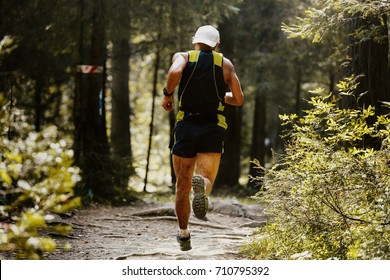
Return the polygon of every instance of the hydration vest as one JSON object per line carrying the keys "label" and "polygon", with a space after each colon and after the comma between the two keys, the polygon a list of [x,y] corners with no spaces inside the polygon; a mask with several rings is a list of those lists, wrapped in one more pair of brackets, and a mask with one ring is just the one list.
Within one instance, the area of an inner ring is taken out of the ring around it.
{"label": "hydration vest", "polygon": [[193,50],[188,52],[188,61],[182,75],[179,86],[179,101],[178,103],[179,111],[176,118],[178,122],[188,118],[195,119],[200,119],[210,121],[215,121],[216,124],[226,129],[227,127],[224,111],[225,106],[224,97],[226,92],[227,86],[224,80],[223,71],[223,54],[210,50]]}

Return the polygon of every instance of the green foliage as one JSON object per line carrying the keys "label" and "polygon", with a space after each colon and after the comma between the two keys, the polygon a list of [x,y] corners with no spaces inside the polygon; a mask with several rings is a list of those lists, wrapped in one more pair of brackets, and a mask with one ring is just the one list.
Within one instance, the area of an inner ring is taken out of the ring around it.
{"label": "green foliage", "polygon": [[[379,116],[374,119],[374,108],[370,107],[363,109],[342,109],[337,106],[335,97],[331,95],[324,97],[313,97],[309,102],[313,108],[306,111],[305,117],[299,118],[295,115],[284,115],[280,117],[289,128],[286,137],[286,152],[270,170],[264,169],[265,176],[257,179],[263,181],[263,190],[256,195],[257,200],[266,205],[266,214],[270,215],[269,223],[263,228],[258,230],[259,236],[242,251],[252,258],[272,259],[390,259],[390,178],[390,116]],[[365,146],[366,139],[376,140],[381,144],[379,150]],[[344,81],[339,87],[348,92],[353,85]]]}
{"label": "green foliage", "polygon": [[[315,43],[322,42],[325,37],[329,37],[330,34],[334,34],[336,30],[341,29],[350,23],[350,19],[355,16],[359,16],[365,19],[380,18],[388,13],[390,7],[390,3],[385,0],[372,0],[368,1],[354,0],[347,1],[339,0],[319,0],[314,2],[305,12],[305,16],[297,17],[296,23],[290,24],[283,23],[282,29],[288,33],[291,38],[300,38],[304,39],[309,38]],[[382,35],[378,34],[376,25],[370,25],[363,29],[359,29],[353,34],[349,34],[362,39],[364,38],[372,37],[374,41],[381,41],[385,39]],[[382,20],[382,24],[384,24],[383,19]]]}
{"label": "green foliage", "polygon": [[[0,138],[0,205],[0,216],[4,222],[0,231],[0,250],[5,251],[16,251],[18,259],[40,259],[44,253],[53,251],[56,247],[56,243],[49,237],[43,235],[44,232],[54,232],[58,234],[68,234],[71,228],[67,226],[51,226],[50,221],[54,218],[53,214],[65,213],[71,209],[80,205],[80,199],[74,196],[73,189],[77,181],[79,181],[78,169],[73,166],[73,152],[69,148],[69,144],[63,139],[59,139],[56,127],[50,125],[40,133],[30,132],[25,139],[16,139]],[[5,131],[2,125],[1,132]]]}

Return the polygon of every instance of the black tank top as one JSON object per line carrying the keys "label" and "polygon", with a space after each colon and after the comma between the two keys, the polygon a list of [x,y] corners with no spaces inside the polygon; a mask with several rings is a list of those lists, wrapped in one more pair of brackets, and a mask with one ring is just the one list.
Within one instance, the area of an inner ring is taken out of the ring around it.
{"label": "black tank top", "polygon": [[223,71],[223,57],[220,53],[210,50],[200,51],[194,50],[188,52],[188,61],[182,75],[179,87],[179,103],[178,101],[179,111],[177,117],[177,121],[182,121],[188,117],[215,120],[216,124],[226,129],[227,127],[224,115],[224,110],[225,106],[224,97],[226,92],[227,86],[224,80]]}

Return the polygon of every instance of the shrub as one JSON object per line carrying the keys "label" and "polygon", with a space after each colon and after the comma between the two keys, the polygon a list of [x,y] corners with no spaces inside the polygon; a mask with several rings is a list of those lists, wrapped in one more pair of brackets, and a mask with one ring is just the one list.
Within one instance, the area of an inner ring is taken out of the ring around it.
{"label": "shrub", "polygon": [[[262,190],[254,197],[267,206],[265,212],[271,217],[265,227],[257,230],[256,238],[243,249],[243,253],[255,259],[390,259],[390,165],[390,120],[389,116],[375,116],[373,107],[361,109],[342,109],[337,106],[335,98],[331,95],[326,97],[313,97],[309,102],[313,108],[305,112],[305,116],[301,118],[295,115],[280,116],[289,129],[286,135],[286,150],[274,166],[268,170],[264,169],[265,176],[257,179],[263,181]],[[374,149],[371,144],[376,142],[380,144],[380,148]]]}
{"label": "shrub", "polygon": [[53,251],[56,247],[56,243],[49,237],[44,235],[43,232],[55,232],[61,234],[67,234],[72,228],[63,225],[51,226],[49,222],[55,214],[63,213],[80,204],[80,199],[73,196],[73,190],[75,183],[79,180],[78,169],[72,166],[73,162],[73,154],[65,140],[58,139],[56,127],[52,126],[47,128],[40,133],[30,132],[25,139],[8,140],[7,138],[0,139],[0,192],[1,205],[0,210],[0,216],[4,222],[0,231],[0,249],[6,251],[17,252],[17,258],[24,259],[42,259],[43,253]]}

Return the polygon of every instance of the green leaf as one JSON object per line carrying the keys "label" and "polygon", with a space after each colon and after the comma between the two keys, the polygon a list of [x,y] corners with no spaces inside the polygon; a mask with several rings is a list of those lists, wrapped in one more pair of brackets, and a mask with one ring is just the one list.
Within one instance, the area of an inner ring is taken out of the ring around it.
{"label": "green leaf", "polygon": [[0,170],[0,178],[2,181],[8,185],[11,185],[12,183],[12,179],[8,174],[6,171],[2,170]]}

